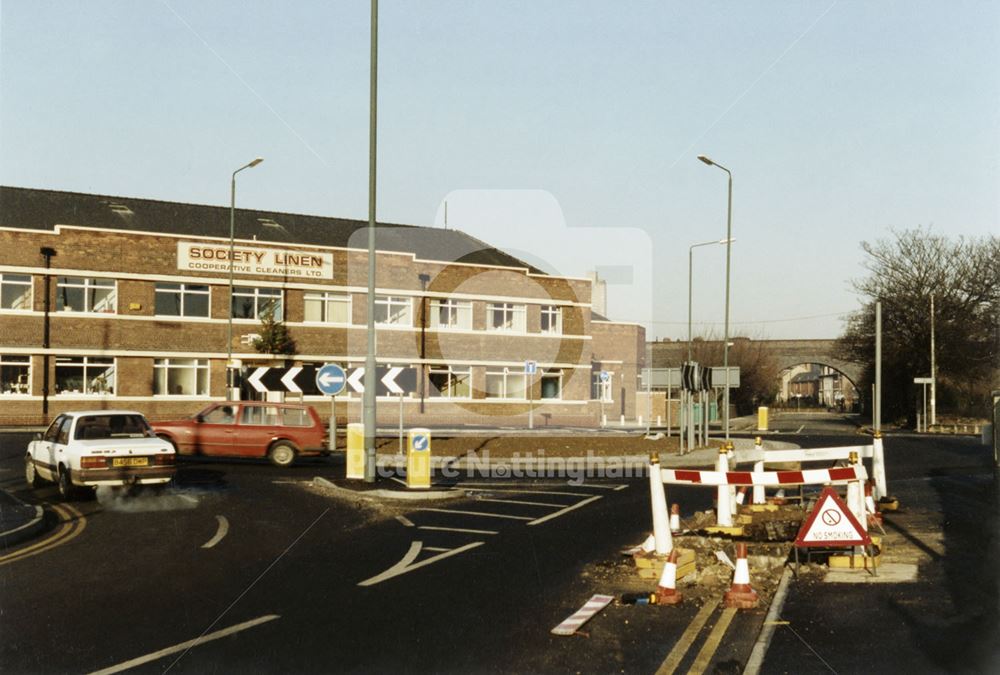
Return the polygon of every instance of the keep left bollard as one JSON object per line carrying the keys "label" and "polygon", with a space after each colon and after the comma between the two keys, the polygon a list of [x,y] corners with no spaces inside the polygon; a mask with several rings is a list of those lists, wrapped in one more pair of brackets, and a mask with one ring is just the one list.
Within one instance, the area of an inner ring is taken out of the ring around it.
{"label": "keep left bollard", "polygon": [[363,480],[365,477],[365,468],[364,425],[361,423],[349,423],[347,429],[346,472],[346,478]]}
{"label": "keep left bollard", "polygon": [[423,428],[413,428],[408,431],[407,458],[407,472],[406,479],[407,487],[413,489],[427,489],[431,487],[431,433],[429,429]]}

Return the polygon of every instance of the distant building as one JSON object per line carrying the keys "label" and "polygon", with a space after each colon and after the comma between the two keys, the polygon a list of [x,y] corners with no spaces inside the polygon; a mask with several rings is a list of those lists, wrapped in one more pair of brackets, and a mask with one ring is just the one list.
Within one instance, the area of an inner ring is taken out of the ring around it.
{"label": "distant building", "polygon": [[[60,412],[85,407],[138,409],[155,419],[191,414],[209,402],[227,399],[227,352],[233,350],[232,376],[237,383],[252,367],[339,364],[350,370],[363,365],[366,351],[367,227],[366,221],[239,209],[236,214],[233,294],[230,298],[229,208],[0,186],[0,424],[40,423]],[[382,224],[377,227],[376,323],[378,364],[413,367],[418,373],[416,390],[402,398],[407,424],[526,425],[530,398],[537,424],[597,425],[602,407],[609,416],[634,418],[636,386],[644,355],[644,328],[592,315],[592,280],[548,275],[458,230]],[[251,343],[268,311],[287,326],[298,348],[289,358],[257,353]],[[347,392],[338,398],[340,415],[352,421],[361,418],[361,395]],[[399,400],[388,396],[378,410],[381,424],[398,423]],[[525,361],[538,362],[535,376],[525,375]],[[233,342],[226,341],[232,311]],[[329,399],[306,396],[304,400],[321,404]]]}

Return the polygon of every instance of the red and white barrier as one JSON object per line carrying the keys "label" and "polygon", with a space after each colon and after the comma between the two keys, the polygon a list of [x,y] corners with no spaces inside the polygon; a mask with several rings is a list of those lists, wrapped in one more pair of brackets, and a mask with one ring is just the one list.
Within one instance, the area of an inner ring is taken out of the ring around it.
{"label": "red and white barrier", "polygon": [[716,486],[741,486],[784,487],[813,484],[843,484],[852,481],[865,481],[869,475],[862,464],[847,467],[794,471],[766,471],[762,472],[734,471],[725,472],[681,469],[660,469],[662,483],[669,484]]}
{"label": "red and white barrier", "polygon": [[[717,525],[724,527],[733,527],[733,501],[730,493],[729,482],[718,483],[716,504],[717,506],[717,516],[716,514]],[[728,473],[728,453],[726,448],[722,447],[719,451],[716,469],[716,473],[723,474]]]}
{"label": "red and white barrier", "polygon": [[567,636],[574,634],[582,625],[605,607],[615,598],[609,595],[594,595],[584,606],[551,630],[551,633],[556,635]]}

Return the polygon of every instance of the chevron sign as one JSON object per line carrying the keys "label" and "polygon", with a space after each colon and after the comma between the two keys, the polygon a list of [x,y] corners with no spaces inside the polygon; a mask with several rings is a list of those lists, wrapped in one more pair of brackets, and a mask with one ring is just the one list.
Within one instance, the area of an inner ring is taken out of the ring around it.
{"label": "chevron sign", "polygon": [[[299,393],[305,395],[321,395],[316,385],[316,377],[317,369],[313,366],[296,366],[287,368],[269,367],[249,368],[244,383],[258,393],[277,392]],[[376,395],[382,396],[406,394],[416,390],[417,372],[415,368],[379,366],[376,371],[377,384]],[[348,372],[346,384],[356,393],[364,393],[363,379],[365,367],[358,367]]]}

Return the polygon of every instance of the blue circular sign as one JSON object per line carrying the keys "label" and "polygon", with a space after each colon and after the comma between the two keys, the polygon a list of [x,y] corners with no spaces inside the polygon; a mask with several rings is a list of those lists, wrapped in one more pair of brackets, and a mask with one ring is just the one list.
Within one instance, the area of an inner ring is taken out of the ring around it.
{"label": "blue circular sign", "polygon": [[415,434],[412,439],[412,446],[415,451],[426,451],[429,447],[429,436],[422,434]]}
{"label": "blue circular sign", "polygon": [[333,364],[326,364],[317,371],[315,379],[317,388],[325,395],[335,396],[344,390],[346,383],[346,372],[339,365]]}

